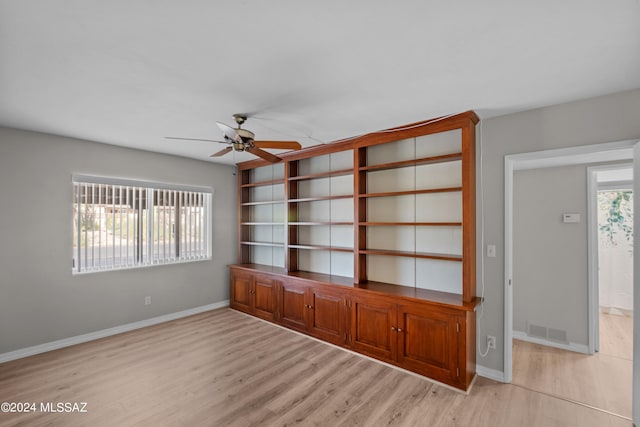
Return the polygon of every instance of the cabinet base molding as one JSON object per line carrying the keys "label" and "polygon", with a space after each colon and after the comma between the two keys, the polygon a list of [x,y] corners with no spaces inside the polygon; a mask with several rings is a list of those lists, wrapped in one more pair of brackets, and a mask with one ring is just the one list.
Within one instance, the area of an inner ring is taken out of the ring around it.
{"label": "cabinet base molding", "polygon": [[410,372],[459,390],[468,391],[476,375],[475,358],[475,309],[478,299],[464,304],[461,296],[431,291],[424,293],[412,288],[381,283],[354,284],[347,278],[339,278],[315,273],[295,272],[289,273],[277,268],[252,264],[231,265],[230,307],[236,310],[341,348]]}

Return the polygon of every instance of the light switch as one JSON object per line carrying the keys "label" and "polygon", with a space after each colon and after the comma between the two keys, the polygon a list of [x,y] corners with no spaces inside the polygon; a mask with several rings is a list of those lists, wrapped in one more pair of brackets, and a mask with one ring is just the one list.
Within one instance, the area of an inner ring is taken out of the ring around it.
{"label": "light switch", "polygon": [[487,257],[496,257],[496,246],[494,245],[487,245]]}

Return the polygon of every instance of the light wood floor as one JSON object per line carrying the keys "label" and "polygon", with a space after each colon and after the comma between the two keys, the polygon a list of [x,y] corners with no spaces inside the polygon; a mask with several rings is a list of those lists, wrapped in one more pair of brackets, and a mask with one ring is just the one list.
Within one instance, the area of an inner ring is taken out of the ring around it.
{"label": "light wood floor", "polygon": [[631,418],[633,332],[632,317],[606,314],[600,314],[600,351],[592,356],[517,340],[513,340],[513,384],[525,386],[534,390],[567,398],[627,417]]}
{"label": "light wood floor", "polygon": [[631,426],[630,422],[609,414],[519,387],[479,378],[468,396],[423,379],[227,309],[222,309],[0,365],[0,402],[87,402],[88,413],[54,413],[0,414],[0,425],[103,426],[368,426],[562,426]]}

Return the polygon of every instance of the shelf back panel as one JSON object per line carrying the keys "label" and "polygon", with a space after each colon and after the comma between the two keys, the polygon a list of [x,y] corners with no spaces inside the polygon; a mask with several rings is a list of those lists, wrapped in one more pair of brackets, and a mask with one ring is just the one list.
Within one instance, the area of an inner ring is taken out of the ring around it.
{"label": "shelf back panel", "polygon": [[416,280],[415,287],[458,294],[462,294],[462,264],[457,262],[429,259],[416,259]]}
{"label": "shelf back panel", "polygon": [[374,249],[400,251],[410,252],[415,250],[416,243],[415,238],[415,227],[411,227],[407,226],[403,227],[383,226],[378,227],[367,227],[367,249]]}
{"label": "shelf back panel", "polygon": [[278,163],[278,164],[263,166],[255,168],[251,170],[251,177],[250,182],[252,183],[279,179],[283,179],[284,175],[284,163]]}
{"label": "shelf back panel", "polygon": [[416,158],[421,158],[437,156],[456,153],[462,151],[461,147],[462,133],[461,129],[455,129],[449,131],[420,136],[416,137]]}
{"label": "shelf back panel", "polygon": [[462,192],[457,192],[437,193],[419,194],[415,196],[415,222],[462,222]]}
{"label": "shelf back panel", "polygon": [[415,228],[416,252],[427,253],[440,253],[456,255],[462,255],[462,227],[435,227],[419,226]]}
{"label": "shelf back panel", "polygon": [[251,263],[256,264],[267,265],[271,266],[284,268],[284,251],[282,248],[263,246],[252,246],[250,250]]}
{"label": "shelf back panel", "polygon": [[399,285],[410,286],[414,286],[415,282],[415,259],[413,258],[376,255],[367,255],[367,274],[368,280]]}
{"label": "shelf back panel", "polygon": [[284,184],[274,184],[270,185],[249,188],[249,200],[246,201],[255,202],[270,201],[279,200],[283,200],[284,196]]}

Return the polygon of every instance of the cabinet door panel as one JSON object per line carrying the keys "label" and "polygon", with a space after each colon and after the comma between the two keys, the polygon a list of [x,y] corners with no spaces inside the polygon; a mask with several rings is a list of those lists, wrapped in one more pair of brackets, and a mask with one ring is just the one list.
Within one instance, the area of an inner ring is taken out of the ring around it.
{"label": "cabinet door panel", "polygon": [[415,307],[403,305],[399,307],[398,318],[401,331],[398,335],[398,361],[401,366],[414,371],[448,383],[457,382],[459,378],[458,359],[459,334],[458,329],[459,316],[447,312],[443,312],[436,308]]}
{"label": "cabinet door panel", "polygon": [[251,289],[252,275],[240,272],[233,272],[231,278],[231,290],[230,294],[231,300],[230,304],[232,308],[249,313],[251,312]]}
{"label": "cabinet door panel", "polygon": [[307,287],[295,284],[288,283],[284,282],[281,287],[280,304],[280,322],[285,326],[302,331],[306,331],[306,313],[308,309],[306,307],[306,291]]}
{"label": "cabinet door panel", "polygon": [[355,350],[371,356],[391,361],[395,360],[396,354],[396,345],[397,333],[391,329],[395,326],[396,316],[396,305],[382,298],[368,297],[354,297],[352,300],[351,317],[351,345]]}
{"label": "cabinet door panel", "polygon": [[340,345],[344,344],[346,336],[345,332],[345,300],[343,294],[336,292],[332,292],[316,289],[312,289],[310,293],[311,303],[310,301],[311,308],[309,312],[309,328],[312,335],[329,342]]}
{"label": "cabinet door panel", "polygon": [[275,288],[274,286],[275,282],[271,277],[256,275],[254,283],[254,294],[253,292],[254,314],[257,316],[270,321],[274,320],[274,314],[276,310],[275,301]]}

